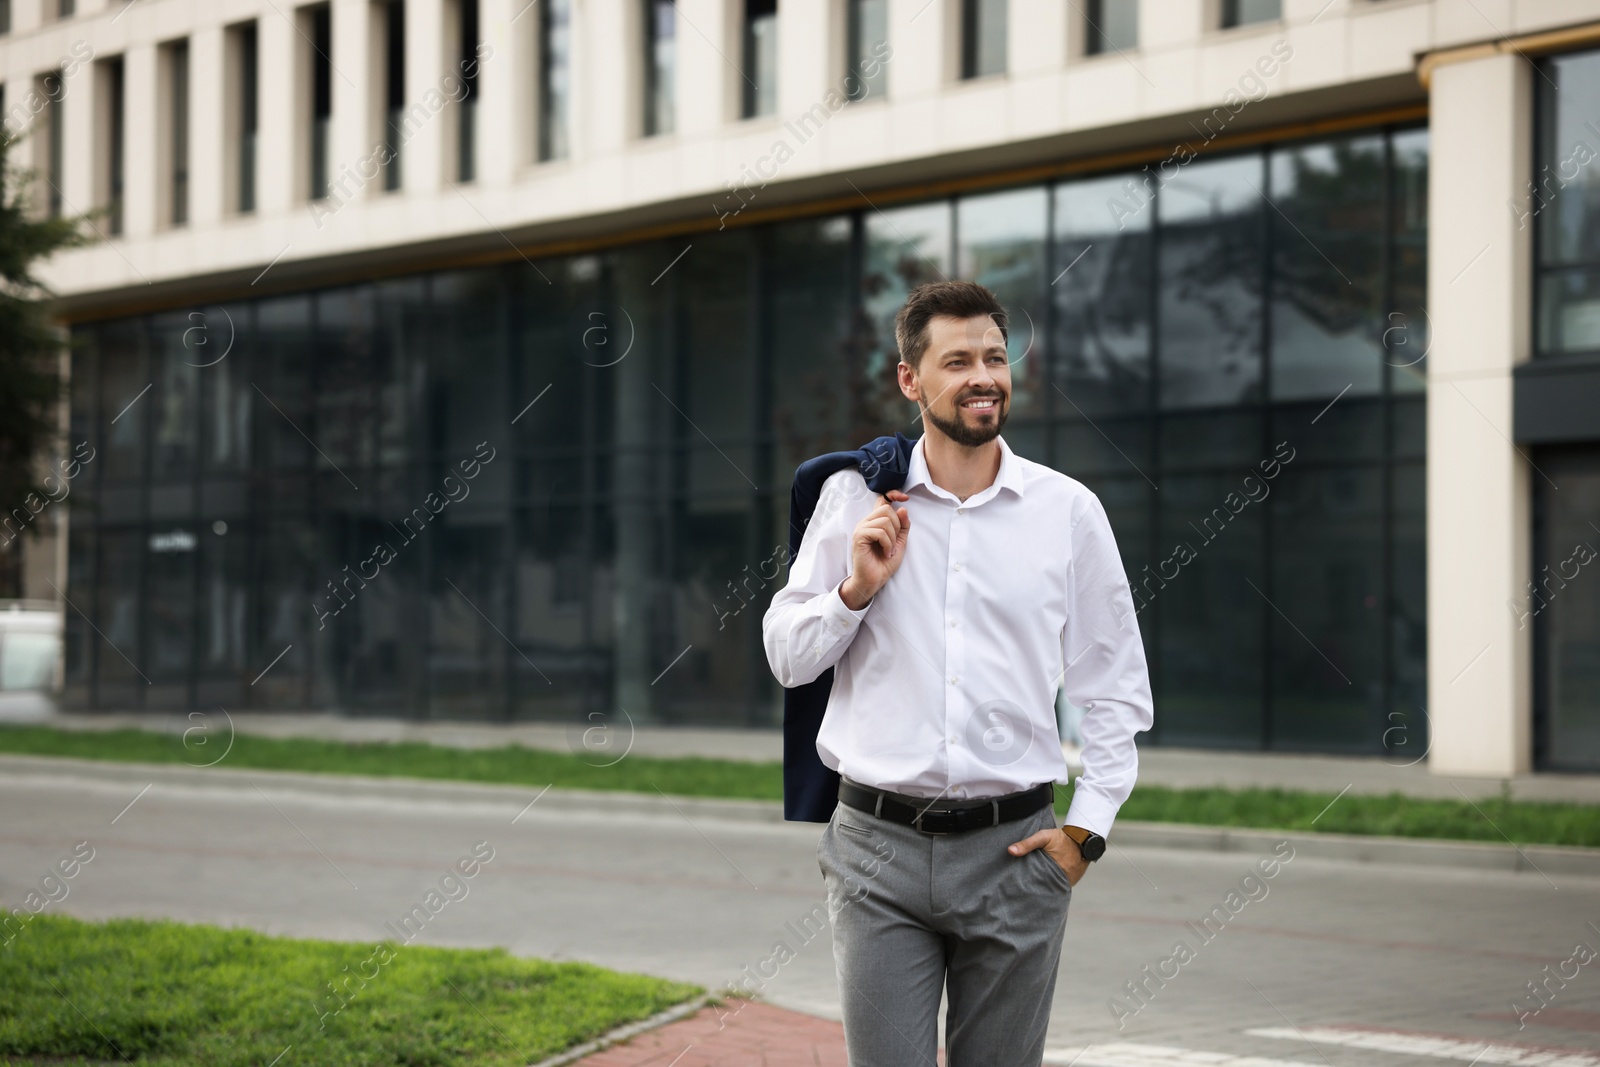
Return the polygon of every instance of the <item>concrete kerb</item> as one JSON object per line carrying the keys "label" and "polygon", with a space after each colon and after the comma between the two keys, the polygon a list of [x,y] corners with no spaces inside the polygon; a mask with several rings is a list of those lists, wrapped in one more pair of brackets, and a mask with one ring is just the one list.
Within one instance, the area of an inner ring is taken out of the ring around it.
{"label": "concrete kerb", "polygon": [[[398,807],[417,809],[476,806],[515,817],[537,796],[537,810],[608,818],[680,820],[684,817],[797,829],[802,825],[785,823],[779,802],[551,788],[541,794],[538,786],[466,783],[406,778],[376,778],[283,771],[207,768],[32,756],[0,755],[0,774],[8,778],[66,779],[93,789],[121,789],[156,782],[178,791],[197,794],[252,793],[254,788],[340,804],[368,804],[376,809]],[[1220,853],[1257,853],[1288,837],[1302,856],[1332,861],[1600,877],[1600,849],[1542,845],[1522,845],[1158,823],[1118,820],[1115,832],[1116,845]]]}
{"label": "concrete kerb", "polygon": [[704,994],[691,1000],[667,1009],[643,1020],[621,1026],[595,1039],[533,1064],[529,1067],[562,1067],[601,1051],[609,1047],[670,1023],[691,1016],[718,998],[710,994]]}

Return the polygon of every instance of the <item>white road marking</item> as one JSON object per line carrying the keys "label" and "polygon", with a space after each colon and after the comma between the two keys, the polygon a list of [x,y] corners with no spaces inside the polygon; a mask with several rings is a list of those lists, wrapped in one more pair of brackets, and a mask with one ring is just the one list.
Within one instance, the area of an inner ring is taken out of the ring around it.
{"label": "white road marking", "polygon": [[1074,1064],[1078,1067],[1307,1067],[1306,1061],[1292,1061],[1136,1043],[1126,1042],[1104,1045],[1092,1045],[1076,1053],[1066,1050],[1046,1050],[1042,1063],[1056,1067],[1067,1067]]}
{"label": "white road marking", "polygon": [[1401,1054],[1420,1055],[1483,1064],[1512,1065],[1516,1067],[1600,1067],[1600,1054],[1573,1049],[1489,1042],[1430,1034],[1350,1028],[1308,1027],[1297,1033],[1293,1028],[1261,1028],[1244,1031],[1251,1036],[1286,1039],[1299,1042],[1303,1039],[1319,1045],[1328,1044]]}

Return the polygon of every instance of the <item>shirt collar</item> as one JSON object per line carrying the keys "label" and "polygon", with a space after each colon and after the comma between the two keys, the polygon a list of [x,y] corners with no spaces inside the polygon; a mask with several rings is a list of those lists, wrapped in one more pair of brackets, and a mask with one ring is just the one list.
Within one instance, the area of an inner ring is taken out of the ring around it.
{"label": "shirt collar", "polygon": [[[1010,489],[1019,497],[1023,496],[1024,476],[1020,459],[1016,456],[1001,435],[998,439],[1001,455],[1001,461],[994,483],[964,502],[968,506],[987,500],[1001,489]],[[908,495],[915,486],[924,485],[934,494],[952,500],[956,499],[954,495],[931,482],[924,453],[926,438],[925,434],[919,437],[911,453],[906,480],[902,488]]]}

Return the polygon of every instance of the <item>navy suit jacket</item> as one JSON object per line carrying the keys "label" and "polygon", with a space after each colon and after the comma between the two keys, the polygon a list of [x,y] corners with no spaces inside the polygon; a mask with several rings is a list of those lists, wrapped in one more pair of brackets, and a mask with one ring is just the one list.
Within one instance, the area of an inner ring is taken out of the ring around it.
{"label": "navy suit jacket", "polygon": [[[830,667],[813,681],[784,690],[784,818],[789,821],[829,822],[836,806],[840,776],[824,764],[816,750],[816,740],[831,692],[835,669]],[[858,466],[870,490],[880,494],[903,487],[908,473],[910,456],[916,442],[898,431],[892,436],[880,436],[857,450],[828,453],[806,461],[797,468],[792,489],[789,534],[789,557],[792,565],[827,478],[843,468]]]}

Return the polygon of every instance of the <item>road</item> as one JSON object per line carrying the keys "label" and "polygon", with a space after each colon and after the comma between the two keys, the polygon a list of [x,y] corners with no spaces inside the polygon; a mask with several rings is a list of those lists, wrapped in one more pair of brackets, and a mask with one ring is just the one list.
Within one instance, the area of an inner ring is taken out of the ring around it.
{"label": "road", "polygon": [[[271,933],[362,941],[415,932],[414,944],[505,947],[519,955],[581,960],[723,988],[744,979],[774,1004],[834,1019],[840,1016],[829,934],[805,935],[807,916],[826,915],[815,852],[820,826],[732,820],[658,798],[596,810],[535,789],[443,788],[222,770],[200,771],[7,759],[0,768],[0,900],[13,907],[78,841],[89,841],[95,852],[49,909],[85,918],[144,916],[253,927]],[[1065,1065],[1092,1044],[1083,1064],[1220,1062],[1206,1053],[1260,1057],[1259,1063],[1404,1064],[1473,1060],[1487,1041],[1574,1050],[1567,1067],[1600,1067],[1600,960],[1573,962],[1579,944],[1600,953],[1600,878],[1332,862],[1296,855],[1262,879],[1257,856],[1116,846],[1074,891],[1046,1061]],[[475,850],[492,855],[475,878],[445,882],[451,867]],[[1526,983],[1550,977],[1545,1008],[1519,1022],[1512,1005],[1534,1008]],[[399,923],[436,888],[446,903],[407,928]],[[1538,1062],[1494,1051],[1481,1062]],[[794,958],[769,965],[780,939]]]}

